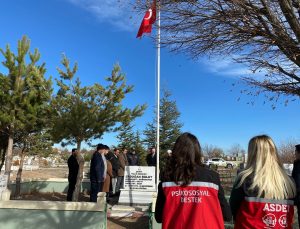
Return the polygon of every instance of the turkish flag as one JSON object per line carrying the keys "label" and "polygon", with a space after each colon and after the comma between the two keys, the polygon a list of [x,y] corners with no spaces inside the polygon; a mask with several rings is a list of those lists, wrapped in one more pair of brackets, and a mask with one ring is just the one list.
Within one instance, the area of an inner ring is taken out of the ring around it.
{"label": "turkish flag", "polygon": [[154,0],[152,5],[150,9],[147,10],[141,23],[139,30],[137,34],[137,38],[141,37],[143,34],[144,33],[151,33],[152,29],[152,25],[156,20],[156,0]]}

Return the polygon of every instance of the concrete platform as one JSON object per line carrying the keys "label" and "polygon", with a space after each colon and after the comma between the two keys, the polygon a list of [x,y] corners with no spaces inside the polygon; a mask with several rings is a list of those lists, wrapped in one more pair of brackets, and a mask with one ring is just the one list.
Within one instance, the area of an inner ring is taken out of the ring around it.
{"label": "concrete platform", "polygon": [[132,206],[146,205],[147,207],[153,201],[153,197],[156,196],[156,192],[155,190],[151,191],[133,190],[121,190],[121,191],[118,204],[124,204]]}
{"label": "concrete platform", "polygon": [[149,214],[149,206],[133,206],[119,205],[115,205],[108,209],[108,216],[111,217],[137,217],[148,216]]}

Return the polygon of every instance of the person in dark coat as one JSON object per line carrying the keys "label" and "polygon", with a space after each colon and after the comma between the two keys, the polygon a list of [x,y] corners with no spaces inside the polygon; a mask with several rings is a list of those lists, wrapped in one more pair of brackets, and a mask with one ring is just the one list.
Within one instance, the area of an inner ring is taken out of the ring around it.
{"label": "person in dark coat", "polygon": [[90,201],[93,202],[97,202],[97,196],[98,192],[101,192],[103,187],[103,183],[106,176],[105,166],[104,162],[102,158],[102,155],[104,155],[106,148],[106,146],[102,144],[98,144],[97,149],[97,150],[93,155],[91,159],[90,168],[90,180],[91,184],[90,197]]}
{"label": "person in dark coat", "polygon": [[298,217],[299,229],[300,227],[300,144],[299,144],[295,146],[295,155],[296,159],[295,159],[293,167],[292,176],[295,182],[296,186],[297,194],[296,199],[295,203],[296,202],[298,213]]}
{"label": "person in dark coat", "polygon": [[157,159],[156,154],[156,152],[154,147],[151,147],[149,150],[149,154],[147,155],[146,160],[148,166],[155,166],[156,168],[156,159],[157,161],[156,157]]}
{"label": "person in dark coat", "polygon": [[69,185],[67,195],[67,201],[72,201],[73,192],[74,192],[77,179],[78,172],[79,168],[79,165],[77,161],[77,152],[78,152],[76,148],[72,149],[72,155],[68,158],[68,162],[67,160],[69,170],[68,179]]}
{"label": "person in dark coat", "polygon": [[237,175],[239,175],[239,173],[243,171],[245,168],[245,167],[244,163],[240,163],[238,168],[237,171]]}
{"label": "person in dark coat", "polygon": [[115,194],[116,192],[116,187],[118,175],[118,171],[120,167],[120,164],[118,156],[119,156],[119,149],[116,148],[112,151],[114,152],[109,152],[106,156],[108,161],[109,160],[111,162],[112,166],[112,180],[111,178],[112,193]]}
{"label": "person in dark coat", "polygon": [[139,164],[139,157],[137,153],[136,153],[134,149],[130,149],[132,150],[128,153],[127,154],[128,165],[131,166],[138,166]]}
{"label": "person in dark coat", "polygon": [[116,187],[116,192],[119,192],[121,188],[122,190],[124,187],[124,181],[125,167],[128,166],[127,153],[127,149],[124,148],[122,152],[121,151],[118,157],[120,165],[120,167],[118,171],[118,175]]}

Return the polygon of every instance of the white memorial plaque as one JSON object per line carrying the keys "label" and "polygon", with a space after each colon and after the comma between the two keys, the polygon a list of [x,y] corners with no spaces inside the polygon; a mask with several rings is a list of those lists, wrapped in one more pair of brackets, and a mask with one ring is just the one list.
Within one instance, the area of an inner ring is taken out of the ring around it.
{"label": "white memorial plaque", "polygon": [[155,167],[137,166],[126,166],[125,168],[124,181],[124,189],[127,190],[142,190],[144,191],[151,190],[151,191],[156,189],[155,180]]}
{"label": "white memorial plaque", "polygon": [[8,175],[0,175],[0,192],[4,191],[7,187],[8,177]]}

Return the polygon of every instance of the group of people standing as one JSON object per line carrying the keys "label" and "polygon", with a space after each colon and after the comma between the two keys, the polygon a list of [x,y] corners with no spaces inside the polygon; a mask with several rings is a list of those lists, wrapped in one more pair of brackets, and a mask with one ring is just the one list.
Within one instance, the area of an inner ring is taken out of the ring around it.
{"label": "group of people standing", "polygon": [[[125,147],[121,150],[115,147],[112,152],[107,145],[102,144],[98,144],[96,150],[93,154],[91,158],[90,167],[90,181],[91,185],[90,196],[90,202],[97,202],[97,196],[98,192],[105,192],[112,195],[120,193],[120,189],[124,188],[124,182],[125,166],[140,166],[140,160],[139,156],[134,149],[130,149],[129,153]],[[67,201],[72,201],[72,196],[75,189],[76,182],[79,169],[79,165],[77,159],[78,153],[77,149],[72,149],[72,155],[68,158],[69,176],[68,174],[69,187],[67,197]],[[148,166],[156,166],[156,154],[154,148],[150,148],[146,159]]]}
{"label": "group of people standing", "polygon": [[[293,228],[294,204],[299,204],[296,186],[292,177],[289,177],[280,161],[275,144],[269,136],[263,135],[253,137],[249,142],[248,149],[248,160],[245,169],[239,173],[233,186],[229,202],[225,199],[224,192],[218,173],[208,168],[201,162],[202,152],[198,139],[193,135],[189,133],[183,133],[176,141],[172,151],[172,155],[168,161],[166,167],[162,173],[162,178],[158,188],[158,194],[155,211],[155,217],[158,223],[162,223],[162,229],[209,228],[215,229],[224,228],[224,221],[229,221],[234,220],[235,229],[261,229],[265,228],[274,229]],[[298,189],[300,184],[300,162],[294,167],[293,178],[297,172],[296,184]],[[300,158],[300,144],[299,146],[299,160]],[[299,171],[295,172],[298,167]]]}
{"label": "group of people standing", "polygon": [[123,182],[124,178],[125,166],[128,166],[127,149],[123,149],[122,152],[116,148],[111,152],[108,146],[101,144],[97,144],[97,150],[93,154],[91,159],[90,168],[90,180],[91,184],[90,197],[91,202],[97,202],[97,196],[98,192],[103,192],[110,193],[114,194],[119,192],[122,187],[123,189]]}

